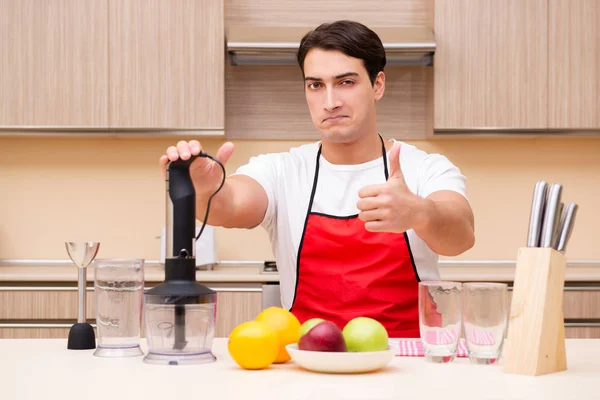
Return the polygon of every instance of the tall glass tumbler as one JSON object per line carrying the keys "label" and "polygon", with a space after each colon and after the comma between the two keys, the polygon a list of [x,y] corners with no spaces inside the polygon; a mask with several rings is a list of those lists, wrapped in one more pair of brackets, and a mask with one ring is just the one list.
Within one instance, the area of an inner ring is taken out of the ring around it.
{"label": "tall glass tumbler", "polygon": [[455,359],[462,328],[461,307],[461,294],[462,286],[461,282],[439,281],[426,281],[419,283],[419,312],[421,340],[423,345],[425,359],[430,362],[441,363],[451,362]]}
{"label": "tall glass tumbler", "polygon": [[480,282],[481,283],[463,283],[463,320],[466,345],[471,362],[478,364],[494,364],[500,359],[508,322],[508,284]]}
{"label": "tall glass tumbler", "polygon": [[144,259],[98,259],[94,261],[95,279],[95,290],[96,322],[98,337],[98,347],[93,355],[103,357],[126,357],[143,355],[140,345],[140,336],[142,321],[144,278]]}

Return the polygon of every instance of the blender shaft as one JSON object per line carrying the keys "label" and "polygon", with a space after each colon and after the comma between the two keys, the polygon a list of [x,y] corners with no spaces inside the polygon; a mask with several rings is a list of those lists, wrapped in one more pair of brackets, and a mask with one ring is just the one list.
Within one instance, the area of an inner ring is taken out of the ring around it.
{"label": "blender shaft", "polygon": [[86,268],[79,268],[78,281],[78,318],[77,323],[86,323]]}

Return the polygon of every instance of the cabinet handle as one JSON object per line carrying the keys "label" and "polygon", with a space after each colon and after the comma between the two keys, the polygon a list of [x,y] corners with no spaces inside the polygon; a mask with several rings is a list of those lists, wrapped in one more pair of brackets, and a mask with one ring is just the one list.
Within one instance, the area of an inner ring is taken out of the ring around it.
{"label": "cabinet handle", "polygon": [[566,327],[600,327],[600,321],[591,321],[587,322],[565,322],[564,325]]}

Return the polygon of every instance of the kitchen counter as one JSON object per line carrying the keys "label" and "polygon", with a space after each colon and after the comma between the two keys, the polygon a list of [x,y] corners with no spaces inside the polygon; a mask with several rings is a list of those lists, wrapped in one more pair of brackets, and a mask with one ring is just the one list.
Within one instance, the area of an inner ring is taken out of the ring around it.
{"label": "kitchen counter", "polygon": [[[58,260],[0,260],[0,282],[77,282],[77,272],[75,267],[70,261]],[[510,282],[514,280],[515,262],[507,260],[489,261],[440,260],[439,265],[440,275],[443,280],[472,281],[497,281]],[[197,271],[197,280],[201,282],[223,282],[227,283],[242,282],[279,282],[279,275],[275,273],[262,273],[263,261],[227,261],[217,264],[212,271]],[[568,261],[565,280],[569,282],[600,282],[600,261]],[[161,282],[164,278],[164,267],[155,261],[147,261],[145,268],[146,282]],[[88,267],[87,276],[89,282],[93,282],[93,268]]]}
{"label": "kitchen counter", "polygon": [[[56,262],[5,262],[0,262],[0,282],[77,282],[77,269],[74,264],[60,261]],[[248,263],[220,263],[212,270],[198,270],[195,277],[199,282],[210,283],[216,282],[221,283],[252,283],[279,282],[279,274],[270,272],[260,273],[264,264],[257,262]],[[145,281],[151,283],[164,281],[164,266],[156,262],[146,262],[145,267]],[[87,268],[87,282],[94,283],[94,270],[92,266]]]}
{"label": "kitchen counter", "polygon": [[68,351],[65,339],[0,339],[0,369],[2,398],[14,400],[47,398],[104,400],[128,399],[158,400],[181,398],[201,399],[288,400],[336,400],[445,399],[449,400],[522,399],[533,400],[596,399],[600,398],[600,390],[597,382],[600,375],[600,340],[590,339],[567,340],[568,371],[536,377],[503,374],[502,361],[496,366],[471,365],[467,359],[457,358],[452,364],[431,364],[419,357],[395,357],[387,367],[374,373],[350,376],[321,374],[305,371],[291,362],[271,366],[268,370],[247,371],[238,367],[228,355],[226,339],[214,339],[213,350],[218,360],[214,363],[191,366],[165,366],[149,365],[142,362],[142,357],[115,359],[94,358],[93,351]]}
{"label": "kitchen counter", "polygon": [[[469,281],[481,281],[510,282],[514,281],[516,265],[515,261],[505,260],[485,260],[481,261],[461,260],[440,260],[439,265],[440,276],[444,280]],[[584,261],[572,260],[567,262],[565,277],[565,282],[600,282],[600,261]]]}

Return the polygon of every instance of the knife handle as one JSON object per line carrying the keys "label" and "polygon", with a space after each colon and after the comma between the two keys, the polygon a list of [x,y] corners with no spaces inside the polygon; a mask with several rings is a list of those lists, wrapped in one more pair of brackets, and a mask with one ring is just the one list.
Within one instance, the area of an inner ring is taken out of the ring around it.
{"label": "knife handle", "polygon": [[554,243],[553,240],[556,224],[557,226],[559,216],[558,211],[560,204],[562,189],[562,185],[554,182],[550,187],[548,194],[548,199],[544,217],[540,246],[543,247],[553,247]]}
{"label": "knife handle", "polygon": [[556,216],[552,239],[553,249],[557,249],[558,238],[559,238],[561,232],[562,220],[564,218],[565,205],[564,203],[560,202]]}
{"label": "knife handle", "polygon": [[565,253],[568,242],[572,233],[577,212],[579,206],[575,203],[569,203],[566,207],[563,217],[561,220],[560,232],[557,238],[555,246],[556,250],[560,252]]}
{"label": "knife handle", "polygon": [[540,244],[540,238],[546,201],[548,183],[545,181],[538,181],[535,186],[530,216],[528,236],[527,243],[527,247],[538,247]]}

